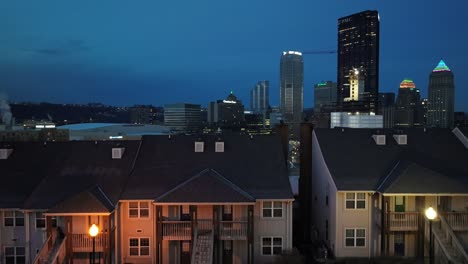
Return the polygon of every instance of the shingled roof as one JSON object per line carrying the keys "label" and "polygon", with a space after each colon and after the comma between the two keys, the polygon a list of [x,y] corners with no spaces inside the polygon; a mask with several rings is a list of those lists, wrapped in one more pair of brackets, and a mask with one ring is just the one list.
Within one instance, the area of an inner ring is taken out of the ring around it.
{"label": "shingled roof", "polygon": [[[143,136],[141,149],[135,167],[121,198],[125,199],[155,199],[162,198],[164,194],[182,184],[207,169],[215,171],[219,176],[202,177],[189,184],[198,186],[197,193],[204,196],[197,198],[206,201],[216,201],[245,199],[236,194],[233,189],[229,190],[229,186],[235,186],[242,192],[251,196],[255,199],[293,199],[279,137],[275,136],[261,136],[253,137],[237,135],[226,135],[221,138],[224,143],[224,152],[215,152],[215,142],[219,140],[217,136],[171,136]],[[194,141],[204,141],[204,152],[194,152]],[[213,185],[230,192],[233,196],[225,197],[223,193],[212,190]],[[164,199],[173,199],[179,201],[183,200],[181,193],[166,196]],[[184,188],[187,201],[195,199],[195,193],[188,193],[189,188]],[[201,184],[202,181],[208,185]]]}
{"label": "shingled roof", "polygon": [[[468,194],[468,167],[466,163],[468,159],[468,151],[449,129],[408,129],[403,131],[376,129],[340,129],[316,129],[314,132],[316,136],[325,161],[338,190],[360,190],[377,191],[387,193],[464,193]],[[407,145],[398,145],[392,136],[396,134],[407,134]],[[386,136],[386,145],[377,145],[371,136],[374,134],[382,134]]]}

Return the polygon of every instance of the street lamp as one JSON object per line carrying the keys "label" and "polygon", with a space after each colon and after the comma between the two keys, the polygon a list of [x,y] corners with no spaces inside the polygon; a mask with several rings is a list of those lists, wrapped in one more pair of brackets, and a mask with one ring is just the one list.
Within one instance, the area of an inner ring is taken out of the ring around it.
{"label": "street lamp", "polygon": [[432,227],[432,221],[437,217],[437,213],[432,207],[428,207],[430,208],[426,209],[425,214],[429,221],[429,236],[430,240],[429,251],[429,263],[432,264],[433,264],[434,260],[433,244]]}
{"label": "street lamp", "polygon": [[92,264],[95,264],[95,238],[99,233],[99,228],[96,224],[92,224],[92,225],[89,229],[89,234],[92,238]]}

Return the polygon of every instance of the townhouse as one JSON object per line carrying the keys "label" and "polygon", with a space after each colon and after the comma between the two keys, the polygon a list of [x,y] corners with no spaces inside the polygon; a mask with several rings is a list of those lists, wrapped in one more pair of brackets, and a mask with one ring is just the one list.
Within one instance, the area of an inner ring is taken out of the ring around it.
{"label": "townhouse", "polygon": [[[462,263],[468,262],[468,168],[468,150],[465,146],[466,134],[461,130],[429,129],[387,130],[335,128],[337,129],[316,129],[311,134],[312,173],[311,185],[312,236],[325,242],[335,256],[339,258],[349,257],[364,258],[394,257],[419,258],[428,257],[430,236],[434,239],[434,250],[436,259],[441,262]],[[438,212],[431,235],[429,233],[429,223],[423,212],[431,206]]]}
{"label": "townhouse", "polygon": [[[61,142],[44,144],[20,143],[0,148],[6,155],[0,160],[2,184],[0,195],[3,224],[0,230],[0,263],[89,263],[93,258],[96,263],[265,263],[275,261],[275,256],[292,247],[292,206],[293,196],[289,185],[282,143],[277,136],[231,136],[144,136],[141,141],[125,141]],[[93,224],[100,230],[94,239],[87,233]]]}

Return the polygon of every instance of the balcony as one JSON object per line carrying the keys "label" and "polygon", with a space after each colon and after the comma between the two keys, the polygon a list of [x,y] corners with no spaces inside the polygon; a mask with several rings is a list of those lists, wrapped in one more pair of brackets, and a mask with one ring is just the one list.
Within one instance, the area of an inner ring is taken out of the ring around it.
{"label": "balcony", "polygon": [[442,213],[445,218],[448,224],[452,229],[454,231],[468,231],[468,212],[451,212],[447,213]]}
{"label": "balcony", "polygon": [[[93,242],[92,239],[89,234],[81,234],[73,233],[75,234],[71,234],[71,236],[73,252],[92,252],[93,250],[92,246]],[[95,251],[98,252],[104,252],[104,249],[109,246],[108,245],[107,233],[101,233],[95,237]]]}
{"label": "balcony", "polygon": [[190,221],[162,221],[162,235],[164,240],[191,240],[192,234],[192,222]]}
{"label": "balcony", "polygon": [[416,212],[386,212],[386,225],[389,231],[417,231],[418,229],[418,222],[420,213]]}
{"label": "balcony", "polygon": [[219,231],[219,236],[221,240],[247,240],[247,221],[222,221],[220,222]]}

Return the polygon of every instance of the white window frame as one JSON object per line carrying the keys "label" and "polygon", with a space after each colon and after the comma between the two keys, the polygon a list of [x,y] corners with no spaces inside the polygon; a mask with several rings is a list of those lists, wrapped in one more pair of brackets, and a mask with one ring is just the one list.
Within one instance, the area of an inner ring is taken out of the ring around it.
{"label": "white window frame", "polygon": [[[46,216],[45,217],[44,212],[36,212],[34,213],[35,219],[35,228],[38,230],[42,230],[46,229],[47,225]],[[44,227],[38,227],[38,220],[43,220],[44,222]],[[40,218],[37,217],[37,214],[42,214],[42,217]]]}
{"label": "white window frame", "polygon": [[[366,248],[367,246],[367,242],[366,235],[367,237],[367,232],[366,228],[356,227],[352,228],[345,228],[344,233],[344,247],[347,248]],[[352,246],[347,246],[346,243],[347,238],[353,238],[354,240],[354,245]],[[348,230],[353,230],[354,232],[354,236],[352,237],[347,237],[346,231]],[[357,230],[364,230],[364,237],[357,237]],[[364,240],[364,245],[362,246],[357,246],[357,239],[361,239],[363,238]]]}
{"label": "white window frame", "polygon": [[[26,255],[25,257],[26,252],[26,248],[24,247],[4,246],[4,260],[5,264],[7,262],[6,259],[8,257],[13,257],[14,259],[14,263],[17,263],[17,258],[20,257],[24,257],[25,261],[26,259]],[[12,248],[14,252],[14,255],[7,255],[6,253],[6,249],[8,248]],[[19,248],[23,248],[24,255],[18,255],[17,253],[17,249]]]}
{"label": "white window frame", "polygon": [[[282,254],[284,249],[283,246],[284,245],[282,236],[261,236],[260,239],[260,251],[262,256],[277,256]],[[273,241],[277,238],[280,238],[281,240],[281,250],[280,254],[275,255],[274,252],[274,248],[279,246],[275,246]],[[271,244],[269,245],[265,245],[263,244],[263,240],[264,238],[268,238],[271,240]],[[271,250],[271,254],[265,254],[264,255],[263,250],[265,247],[269,247]]]}
{"label": "white window frame", "polygon": [[[273,201],[262,201],[262,206],[261,217],[267,219],[282,219],[284,216],[284,206],[282,201],[275,201],[271,200]],[[276,210],[278,210],[281,209],[281,216],[274,216],[275,209]],[[267,210],[269,210],[271,214],[271,216],[265,216],[264,212]],[[267,203],[271,203],[271,207],[270,208],[266,208],[265,205]],[[275,207],[275,203],[279,203],[281,204],[281,208],[279,207]]]}
{"label": "white window frame", "polygon": [[[4,211],[3,214],[3,226],[8,228],[9,227],[24,227],[25,225],[25,216],[23,211],[22,213],[22,217],[18,217],[17,211],[18,213],[19,211],[12,210],[10,211]],[[13,224],[11,225],[6,225],[6,218],[12,219]],[[19,219],[22,218],[23,220],[23,225],[17,225],[17,219]],[[9,216],[7,218],[6,213],[8,212],[13,213],[13,217]]]}
{"label": "white window frame", "polygon": [[[150,257],[151,255],[151,249],[150,238],[148,237],[130,237],[128,241],[129,242],[128,246],[128,255],[131,257]],[[142,255],[141,253],[142,247],[147,248],[148,248],[148,255]],[[133,238],[134,239],[138,240],[138,246],[131,246],[131,242],[130,242]],[[138,255],[131,255],[131,249],[133,248],[137,248],[138,250]],[[148,241],[148,246],[142,246],[141,244],[141,240],[143,239],[147,239]]]}
{"label": "white window frame", "polygon": [[[344,206],[346,210],[366,210],[367,208],[367,193],[363,192],[345,192],[344,195]],[[352,201],[354,202],[354,206],[353,208],[349,208],[347,207],[347,203],[348,201]],[[364,208],[359,208],[357,207],[358,201],[364,201]],[[358,199],[358,194],[364,194],[364,199]],[[354,198],[347,198],[348,194],[353,194],[354,196]]]}
{"label": "white window frame", "polygon": [[[141,219],[141,218],[145,219],[150,218],[150,207],[151,205],[149,201],[132,201],[128,203],[128,218],[133,219]],[[133,210],[137,210],[138,214],[136,216],[132,216],[130,212]],[[148,212],[147,216],[142,216],[141,212],[144,210],[147,210]],[[131,207],[132,202],[137,204],[137,207]],[[142,207],[143,202],[147,204],[147,207]]]}

